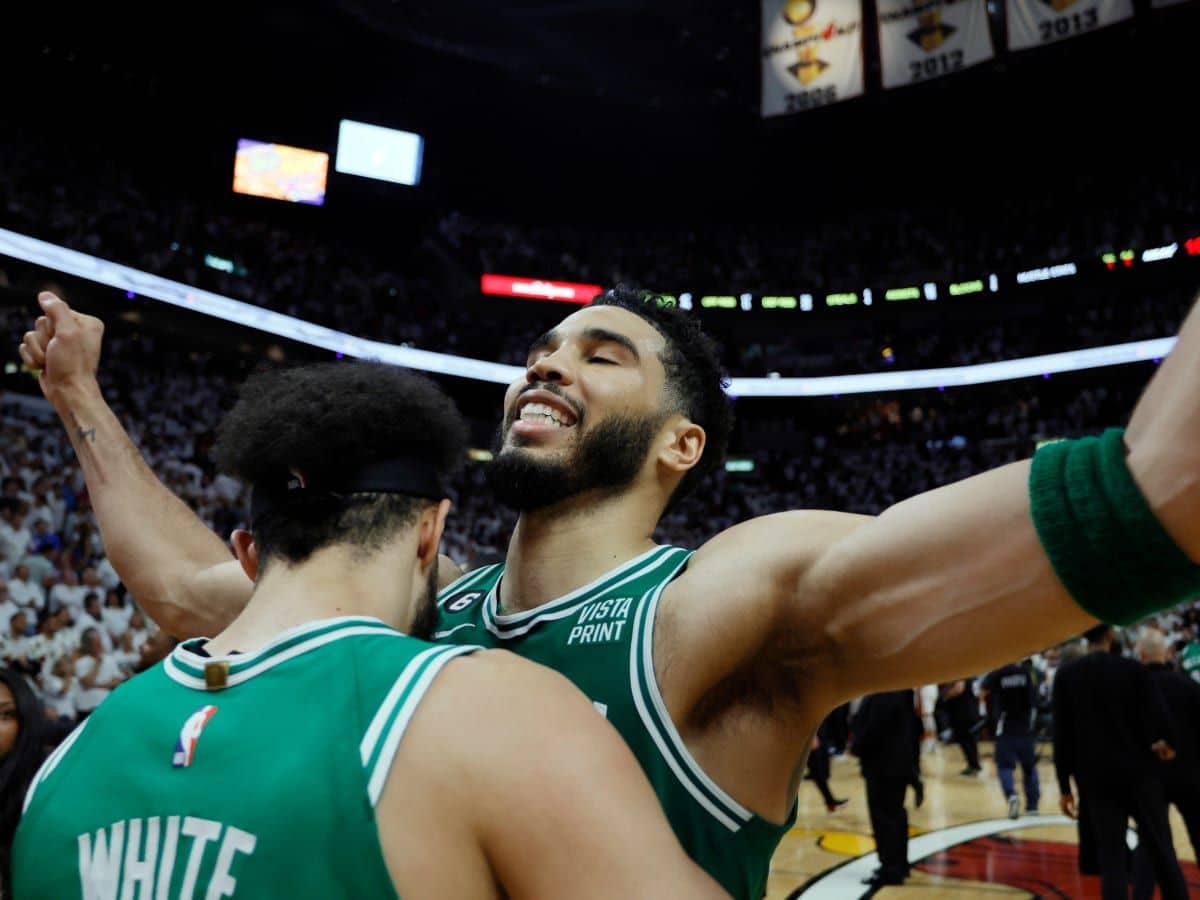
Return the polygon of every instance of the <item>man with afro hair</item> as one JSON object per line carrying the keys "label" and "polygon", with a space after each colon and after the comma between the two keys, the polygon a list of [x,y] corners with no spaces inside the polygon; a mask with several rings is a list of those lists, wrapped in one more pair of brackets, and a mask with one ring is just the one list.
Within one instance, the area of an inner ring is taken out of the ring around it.
{"label": "man with afro hair", "polygon": [[445,482],[464,457],[465,428],[452,402],[425,379],[378,363],[328,363],[253,376],[221,427],[216,453],[222,470],[253,485],[254,525],[234,542],[238,563],[255,588],[243,611],[215,638],[184,641],[162,664],[132,679],[91,715],[34,780],[14,850],[15,893],[28,900],[112,896],[194,896],[406,898],[716,898],[726,895],[682,852],[631,752],[582,694],[560,675],[502,651],[425,642],[435,616],[437,551],[448,509]]}

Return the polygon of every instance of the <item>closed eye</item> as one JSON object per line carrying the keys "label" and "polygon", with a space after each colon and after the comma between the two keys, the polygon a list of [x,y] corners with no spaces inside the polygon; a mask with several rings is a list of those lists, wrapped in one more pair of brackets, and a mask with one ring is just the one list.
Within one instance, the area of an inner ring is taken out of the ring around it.
{"label": "closed eye", "polygon": [[598,356],[589,357],[589,363],[598,363],[612,365],[620,365],[614,360]]}

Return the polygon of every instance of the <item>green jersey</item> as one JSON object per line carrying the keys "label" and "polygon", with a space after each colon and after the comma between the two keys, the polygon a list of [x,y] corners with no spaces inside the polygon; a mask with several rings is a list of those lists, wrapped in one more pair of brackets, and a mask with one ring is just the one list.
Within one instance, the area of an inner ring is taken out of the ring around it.
{"label": "green jersey", "polygon": [[436,646],[401,634],[374,618],[348,617],[310,623],[287,631],[259,652],[215,659],[197,653],[199,641],[183,643],[162,663],[122,685],[48,758],[31,785],[13,849],[14,895],[25,900],[152,900],[215,900],[222,897],[396,898],[377,834],[374,811],[406,727],[434,677],[451,658],[474,648]]}
{"label": "green jersey", "polygon": [[742,806],[711,780],[690,755],[667,712],[654,674],[652,653],[656,613],[663,590],[683,570],[692,552],[662,545],[619,566],[592,583],[530,611],[504,615],[498,605],[498,588],[504,569],[503,564],[481,568],[458,579],[439,594],[439,620],[434,640],[503,648],[562,673],[581,689],[622,735],[645,771],[677,836],[687,853],[738,900],[757,900],[764,895],[770,859],[780,839],[795,820],[795,806],[784,825],[769,823]]}
{"label": "green jersey", "polygon": [[1200,641],[1194,641],[1185,646],[1180,658],[1180,664],[1183,672],[1195,681],[1200,682]]}

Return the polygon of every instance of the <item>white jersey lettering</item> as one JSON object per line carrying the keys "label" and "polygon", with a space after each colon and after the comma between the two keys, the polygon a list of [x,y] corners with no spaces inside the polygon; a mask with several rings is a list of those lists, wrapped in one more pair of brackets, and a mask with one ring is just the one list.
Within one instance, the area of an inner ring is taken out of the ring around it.
{"label": "white jersey lettering", "polygon": [[121,821],[110,826],[111,834],[105,828],[97,829],[93,845],[90,833],[78,836],[80,876],[83,900],[116,900],[125,832],[125,822]]}

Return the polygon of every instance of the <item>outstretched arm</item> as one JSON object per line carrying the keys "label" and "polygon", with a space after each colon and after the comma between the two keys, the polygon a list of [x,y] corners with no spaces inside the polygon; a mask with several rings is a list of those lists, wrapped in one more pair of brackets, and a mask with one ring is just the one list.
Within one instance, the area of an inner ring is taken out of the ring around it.
{"label": "outstretched arm", "polygon": [[[905,500],[875,518],[807,510],[756,519],[728,530],[701,549],[678,584],[679,596],[690,597],[674,617],[688,633],[682,637],[709,687],[750,664],[773,671],[780,689],[804,696],[806,718],[860,694],[948,680],[994,668],[1083,631],[1096,621],[1070,596],[1053,569],[1033,524],[1028,486],[1030,461],[1008,465]],[[1173,352],[1157,372],[1139,401],[1126,434],[1127,466],[1152,511],[1181,550],[1194,561],[1200,558],[1200,313],[1192,311]],[[686,702],[706,688],[697,682]]]}
{"label": "outstretched arm", "polygon": [[107,554],[119,576],[146,611],[166,632],[179,637],[217,633],[232,620],[249,599],[252,586],[222,540],[155,476],[104,399],[96,376],[104,325],[99,319],[76,312],[53,294],[43,293],[38,298],[44,314],[25,336],[19,352],[27,365],[42,370],[39,381],[43,392],[61,418],[83,470]]}

